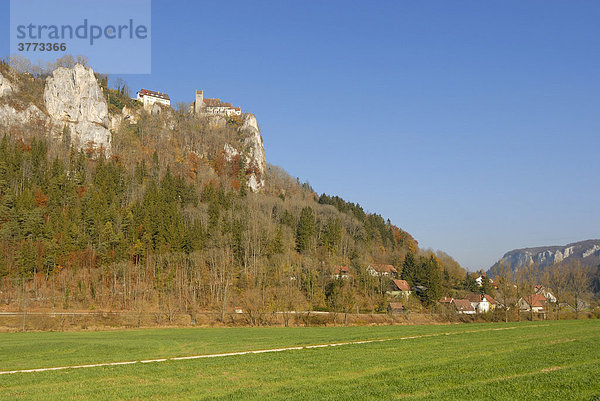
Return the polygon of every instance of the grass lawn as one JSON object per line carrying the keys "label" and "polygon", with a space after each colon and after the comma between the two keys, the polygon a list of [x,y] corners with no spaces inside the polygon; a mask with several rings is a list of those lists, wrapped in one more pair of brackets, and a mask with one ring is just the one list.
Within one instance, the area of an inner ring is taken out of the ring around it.
{"label": "grass lawn", "polygon": [[[470,324],[443,326],[395,326],[373,327],[177,329],[168,329],[67,333],[0,333],[0,371],[116,361],[122,361],[229,352],[369,339],[392,339],[382,342],[214,358],[6,375],[0,375],[0,399],[93,400],[115,399],[154,400],[177,399],[304,399],[446,399],[451,400],[480,399],[513,400],[563,399],[600,400],[600,320],[579,321]],[[409,339],[394,339],[420,335],[424,337]]]}

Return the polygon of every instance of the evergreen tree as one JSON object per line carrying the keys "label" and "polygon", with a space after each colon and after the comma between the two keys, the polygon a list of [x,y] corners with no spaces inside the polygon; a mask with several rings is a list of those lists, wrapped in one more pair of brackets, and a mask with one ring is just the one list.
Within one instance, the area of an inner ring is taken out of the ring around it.
{"label": "evergreen tree", "polygon": [[304,207],[301,212],[300,218],[297,226],[296,237],[296,248],[298,252],[306,251],[310,249],[312,240],[315,234],[316,223],[313,211],[311,207]]}
{"label": "evergreen tree", "polygon": [[472,274],[468,272],[466,272],[465,280],[463,282],[463,289],[473,292],[477,292],[479,287],[478,286],[476,281]]}
{"label": "evergreen tree", "polygon": [[417,264],[415,260],[414,254],[412,252],[408,252],[406,255],[404,260],[402,264],[401,278],[407,281],[411,287],[415,285],[415,281],[417,269]]}

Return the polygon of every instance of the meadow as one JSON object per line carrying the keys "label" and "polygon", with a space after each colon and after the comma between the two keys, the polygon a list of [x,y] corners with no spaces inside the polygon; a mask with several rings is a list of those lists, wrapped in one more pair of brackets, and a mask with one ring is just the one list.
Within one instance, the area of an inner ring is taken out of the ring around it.
{"label": "meadow", "polygon": [[140,329],[123,331],[11,333],[0,333],[0,371],[198,355],[377,339],[386,341],[202,359],[184,360],[0,375],[0,400],[143,400],[189,399],[234,400],[241,399],[354,400],[358,399],[523,400],[552,399],[575,400],[600,400],[600,320],[539,322],[409,326],[257,328]]}

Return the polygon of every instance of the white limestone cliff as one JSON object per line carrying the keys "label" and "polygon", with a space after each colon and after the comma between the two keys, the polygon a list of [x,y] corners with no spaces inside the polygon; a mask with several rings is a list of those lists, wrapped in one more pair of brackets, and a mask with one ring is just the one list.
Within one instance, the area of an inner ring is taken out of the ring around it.
{"label": "white limestone cliff", "polygon": [[253,114],[245,114],[241,131],[245,136],[244,143],[247,165],[251,172],[248,178],[248,186],[253,192],[257,192],[264,187],[265,183],[266,161],[263,141],[257,121]]}
{"label": "white limestone cliff", "polygon": [[109,124],[108,109],[106,101],[92,69],[78,64],[73,68],[59,68],[53,71],[52,75],[47,79],[44,94],[45,106],[57,131],[61,131],[64,126],[69,127],[73,144],[79,148],[91,146],[95,148],[102,147],[110,154],[110,144],[111,134],[108,128]]}
{"label": "white limestone cliff", "polygon": [[24,127],[32,123],[38,122],[45,124],[49,118],[38,108],[32,104],[27,108],[23,110],[18,110],[6,104],[0,105],[0,127]]}
{"label": "white limestone cliff", "polygon": [[0,97],[2,97],[13,92],[14,89],[13,84],[0,73]]}

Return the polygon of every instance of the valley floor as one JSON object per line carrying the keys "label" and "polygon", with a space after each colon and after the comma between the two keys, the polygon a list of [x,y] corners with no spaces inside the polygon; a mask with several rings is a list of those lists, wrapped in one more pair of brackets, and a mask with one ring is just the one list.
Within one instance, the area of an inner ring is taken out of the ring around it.
{"label": "valley floor", "polygon": [[[322,399],[524,399],[595,399],[600,397],[600,320],[417,326],[273,328],[155,329],[100,332],[48,333],[0,333],[0,372],[7,371],[153,359],[167,360],[146,363],[0,375],[0,399],[58,399],[63,400],[96,399]],[[244,352],[290,347],[296,349],[205,358],[174,360],[170,358]],[[330,347],[312,347],[318,345],[366,341]]]}

